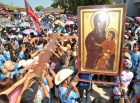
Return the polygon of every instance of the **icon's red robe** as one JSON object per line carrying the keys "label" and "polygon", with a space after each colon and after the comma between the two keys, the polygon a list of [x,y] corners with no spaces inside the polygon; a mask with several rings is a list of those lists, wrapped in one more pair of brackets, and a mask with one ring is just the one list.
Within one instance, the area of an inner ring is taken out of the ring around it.
{"label": "icon's red robe", "polygon": [[91,68],[92,69],[96,67],[96,65],[98,58],[98,53],[99,55],[102,51],[102,47],[96,46],[95,43],[100,44],[106,39],[105,34],[100,35],[96,34],[95,30],[91,31],[93,32],[90,32],[86,38],[85,42],[87,53],[87,54],[86,58],[87,56],[86,63],[85,67],[90,69]]}

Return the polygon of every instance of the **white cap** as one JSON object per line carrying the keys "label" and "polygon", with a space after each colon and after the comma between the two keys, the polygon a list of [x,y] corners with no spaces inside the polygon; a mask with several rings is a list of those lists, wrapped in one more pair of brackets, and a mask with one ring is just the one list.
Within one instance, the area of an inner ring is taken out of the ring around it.
{"label": "white cap", "polygon": [[19,39],[23,38],[23,35],[19,35],[18,37]]}

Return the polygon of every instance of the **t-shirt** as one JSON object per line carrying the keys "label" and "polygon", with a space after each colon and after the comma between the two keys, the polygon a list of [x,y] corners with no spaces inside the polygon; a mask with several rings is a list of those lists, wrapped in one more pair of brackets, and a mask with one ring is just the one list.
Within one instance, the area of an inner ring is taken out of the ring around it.
{"label": "t-shirt", "polygon": [[24,52],[22,51],[21,51],[18,56],[19,59],[22,60],[24,56]]}
{"label": "t-shirt", "polygon": [[58,93],[61,103],[76,103],[75,100],[76,99],[78,98],[78,94],[76,92],[72,91],[70,92],[68,98],[65,97],[68,90],[68,88],[63,87],[60,85],[58,89]]}
{"label": "t-shirt", "polygon": [[9,96],[8,96],[10,100],[10,103],[16,103],[16,101],[22,89],[20,88],[22,87],[17,87],[13,92],[12,90],[12,94],[11,92]]}
{"label": "t-shirt", "polygon": [[43,45],[38,45],[37,47],[36,45],[36,50],[41,50],[43,47]]}
{"label": "t-shirt", "polygon": [[1,41],[2,43],[6,42],[6,40],[2,38]]}
{"label": "t-shirt", "polygon": [[0,80],[2,80],[6,78],[6,77],[2,72],[0,75]]}
{"label": "t-shirt", "polygon": [[[93,74],[79,74],[78,78],[79,77],[81,79],[92,80]],[[78,85],[84,87],[82,86],[87,86],[91,85],[91,82],[78,82]]]}
{"label": "t-shirt", "polygon": [[[45,95],[42,87],[39,83],[38,88],[37,95],[37,99],[39,99],[43,100],[45,97]],[[47,88],[47,89],[49,93],[49,86],[47,85],[44,86]]]}
{"label": "t-shirt", "polygon": [[0,69],[1,67],[4,63],[6,60],[4,56],[0,54]]}
{"label": "t-shirt", "polygon": [[[130,72],[122,71],[122,77],[121,75],[122,83],[123,81],[126,87],[126,93],[128,89],[127,89],[129,84],[130,84],[131,81],[134,75],[133,76],[133,72],[129,71]],[[120,88],[120,86],[115,86],[113,90],[113,93],[116,95],[121,95]],[[119,78],[118,76],[116,82],[120,82]]]}
{"label": "t-shirt", "polygon": [[5,50],[3,52],[6,60],[8,61],[12,60],[10,58],[10,52]]}
{"label": "t-shirt", "polygon": [[132,65],[130,69],[128,70],[133,71],[138,67],[140,60],[140,52],[137,52],[135,55],[132,50],[131,52],[130,50],[129,54],[131,55]]}
{"label": "t-shirt", "polygon": [[21,74],[21,70],[17,70],[10,73],[10,78],[13,78],[13,75],[16,74]]}
{"label": "t-shirt", "polygon": [[56,64],[56,63],[52,62],[50,66],[52,70],[53,69],[54,71]]}
{"label": "t-shirt", "polygon": [[[138,68],[138,70],[137,68],[135,79],[138,80],[140,79],[140,62]],[[140,82],[136,82],[136,85],[139,86],[140,86]]]}
{"label": "t-shirt", "polygon": [[10,43],[12,40],[15,36],[13,35],[9,35],[8,38],[10,38]]}

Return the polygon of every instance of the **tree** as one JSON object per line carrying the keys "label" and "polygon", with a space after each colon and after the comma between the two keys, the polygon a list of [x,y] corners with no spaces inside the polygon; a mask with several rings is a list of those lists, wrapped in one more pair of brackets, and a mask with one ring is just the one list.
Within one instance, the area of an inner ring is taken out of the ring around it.
{"label": "tree", "polygon": [[66,13],[67,8],[68,10],[68,4],[72,1],[70,0],[53,0],[53,4],[50,6],[56,8],[59,6],[63,9],[64,9],[64,13]]}
{"label": "tree", "polygon": [[39,6],[34,9],[39,12],[40,11],[45,7]]}
{"label": "tree", "polygon": [[77,12],[77,7],[79,6],[94,5],[99,5],[108,4],[112,4],[114,0],[52,0],[54,1],[52,5],[50,6],[54,7],[61,6],[62,9],[63,7],[66,11],[67,9],[74,12]]}

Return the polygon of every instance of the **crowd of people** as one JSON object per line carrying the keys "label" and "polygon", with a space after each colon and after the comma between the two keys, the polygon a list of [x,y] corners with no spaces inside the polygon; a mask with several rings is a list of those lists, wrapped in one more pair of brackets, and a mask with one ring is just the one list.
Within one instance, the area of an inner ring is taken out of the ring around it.
{"label": "crowd of people", "polygon": [[[125,23],[124,48],[123,53],[124,63],[121,77],[108,77],[99,76],[92,74],[77,74],[78,39],[78,28],[76,16],[73,18],[69,18],[63,14],[57,15],[44,15],[38,16],[40,25],[44,22],[44,18],[47,28],[43,27],[41,33],[35,34],[34,32],[26,33],[22,31],[29,29],[36,31],[34,24],[31,18],[27,16],[21,15],[11,18],[11,21],[14,25],[10,27],[3,26],[5,25],[0,25],[0,61],[0,103],[53,103],[53,99],[61,103],[90,103],[90,92],[92,92],[92,87],[93,83],[87,82],[78,82],[78,78],[90,80],[104,80],[116,82],[120,82],[120,78],[122,82],[120,86],[116,86],[110,87],[112,92],[110,95],[110,99],[107,103],[124,103],[125,100],[128,103],[139,103],[140,95],[140,54],[139,50],[140,36],[140,25],[137,21],[128,23]],[[40,56],[47,47],[48,42],[54,34],[58,34],[58,38],[55,44],[51,50],[52,53],[48,62],[45,63],[45,67],[43,67],[41,76],[34,73],[33,67],[37,65]],[[101,96],[93,100],[92,103],[104,103]],[[27,22],[31,25],[26,27],[21,27],[20,24],[24,22]],[[66,21],[71,19],[72,22],[73,20],[73,24],[67,25],[63,25]],[[85,95],[86,97],[86,101],[83,101],[83,95],[85,89],[86,91]],[[56,19],[61,21],[64,23],[55,23]]]}

